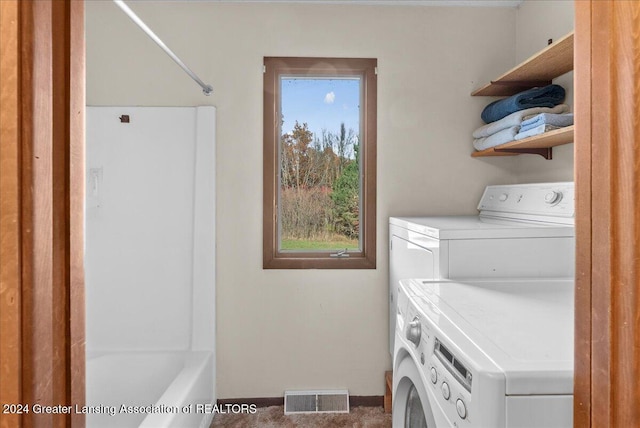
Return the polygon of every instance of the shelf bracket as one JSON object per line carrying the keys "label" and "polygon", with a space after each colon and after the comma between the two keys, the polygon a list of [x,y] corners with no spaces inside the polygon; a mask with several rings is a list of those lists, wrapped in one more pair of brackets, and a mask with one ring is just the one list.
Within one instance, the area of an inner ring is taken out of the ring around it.
{"label": "shelf bracket", "polygon": [[552,147],[546,148],[494,148],[494,152],[500,152],[522,154],[535,154],[539,155],[543,157],[547,160],[552,160]]}

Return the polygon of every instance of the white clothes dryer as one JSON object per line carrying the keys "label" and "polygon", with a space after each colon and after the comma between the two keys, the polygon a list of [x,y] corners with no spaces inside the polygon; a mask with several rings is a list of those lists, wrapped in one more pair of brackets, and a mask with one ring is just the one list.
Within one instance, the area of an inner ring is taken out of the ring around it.
{"label": "white clothes dryer", "polygon": [[572,426],[573,398],[573,309],[574,281],[569,279],[493,279],[481,281],[442,281],[400,280],[394,365],[393,424],[394,428],[409,427],[493,427],[536,427],[555,428]]}
{"label": "white clothes dryer", "polygon": [[397,306],[398,280],[410,278],[438,279],[443,278],[457,279],[515,277],[562,277],[573,278],[575,253],[574,224],[574,184],[570,182],[487,186],[478,205],[479,215],[468,216],[412,217],[390,217],[389,222],[390,245],[389,268],[389,351],[393,356]]}

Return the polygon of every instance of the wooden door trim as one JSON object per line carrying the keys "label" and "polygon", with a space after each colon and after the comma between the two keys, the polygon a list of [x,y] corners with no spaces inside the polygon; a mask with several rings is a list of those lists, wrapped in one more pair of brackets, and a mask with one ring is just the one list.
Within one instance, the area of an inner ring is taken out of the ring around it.
{"label": "wooden door trim", "polygon": [[635,426],[640,418],[640,389],[637,383],[640,373],[640,281],[640,116],[640,2],[600,0],[588,2],[576,0],[576,111],[576,161],[577,203],[576,232],[577,240],[575,370],[574,427],[608,427]]}
{"label": "wooden door trim", "polygon": [[575,117],[574,138],[574,160],[576,195],[575,194],[576,216],[575,226],[576,230],[575,324],[574,403],[574,427],[589,427],[591,410],[591,244],[591,123],[591,7],[585,7],[585,3],[575,0],[574,70],[574,113]]}
{"label": "wooden door trim", "polygon": [[[69,47],[70,51],[69,62],[70,87],[69,92],[69,210],[69,242],[70,330],[70,402],[81,406],[85,404],[86,387],[85,320],[84,234],[85,168],[85,145],[86,75],[85,71],[86,53],[84,24],[85,20],[84,1],[70,1],[69,20]],[[73,414],[70,425],[75,428],[84,428],[86,418],[81,414]]]}
{"label": "wooden door trim", "polygon": [[[0,150],[1,230],[0,251],[2,255],[0,301],[2,332],[0,393],[3,403],[53,405],[83,405],[85,401],[83,230],[84,162],[84,2],[73,0],[7,0],[1,2],[0,41],[2,52],[0,78],[2,84],[0,118],[2,143]],[[33,411],[21,415],[0,413],[0,427],[48,426],[53,427],[84,427],[84,415],[37,414]]]}
{"label": "wooden door trim", "polygon": [[[20,45],[18,36],[19,6],[17,1],[8,2],[2,1],[0,5],[0,190],[0,236],[2,236],[0,250],[0,327],[2,331],[2,342],[0,349],[0,403],[22,403],[21,378],[21,306],[22,302],[20,290],[21,261],[19,249],[21,245],[20,198],[21,193],[20,166],[20,128],[19,124],[20,98],[19,86],[20,78]],[[17,414],[0,414],[0,426],[4,428],[21,427],[21,420]]]}

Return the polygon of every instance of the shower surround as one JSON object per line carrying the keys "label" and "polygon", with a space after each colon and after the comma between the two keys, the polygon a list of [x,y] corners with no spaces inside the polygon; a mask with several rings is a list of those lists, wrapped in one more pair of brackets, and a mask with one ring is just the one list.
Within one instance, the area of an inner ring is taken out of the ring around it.
{"label": "shower surround", "polygon": [[197,405],[215,403],[215,107],[87,107],[86,208],[86,244],[87,427],[207,427],[213,415],[196,411]]}

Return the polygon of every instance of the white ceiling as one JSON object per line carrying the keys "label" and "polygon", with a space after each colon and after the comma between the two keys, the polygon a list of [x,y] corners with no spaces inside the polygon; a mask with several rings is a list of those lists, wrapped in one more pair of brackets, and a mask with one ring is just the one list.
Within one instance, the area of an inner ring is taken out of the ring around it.
{"label": "white ceiling", "polygon": [[489,7],[517,7],[525,0],[135,0],[138,1],[156,1],[209,2],[232,3],[296,3],[319,4],[347,4],[370,5],[382,5],[425,6]]}

